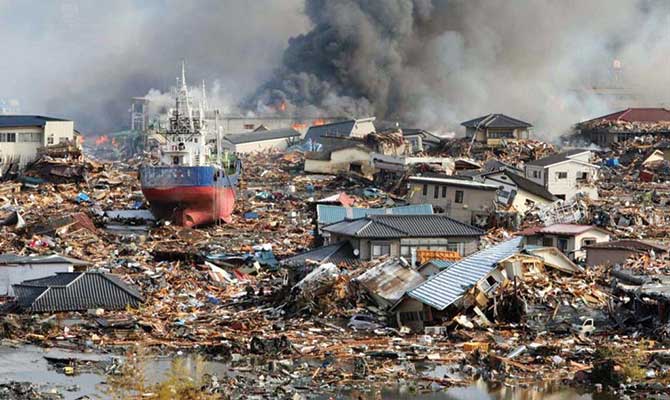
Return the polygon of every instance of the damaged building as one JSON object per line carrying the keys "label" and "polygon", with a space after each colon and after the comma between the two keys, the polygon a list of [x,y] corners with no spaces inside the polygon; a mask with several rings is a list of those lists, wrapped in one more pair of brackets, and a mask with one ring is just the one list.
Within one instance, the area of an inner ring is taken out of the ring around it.
{"label": "damaged building", "polygon": [[603,147],[608,147],[615,143],[623,142],[638,136],[650,135],[664,137],[670,137],[670,111],[666,108],[627,108],[627,109],[581,122],[576,126],[577,134],[581,137],[591,142]]}

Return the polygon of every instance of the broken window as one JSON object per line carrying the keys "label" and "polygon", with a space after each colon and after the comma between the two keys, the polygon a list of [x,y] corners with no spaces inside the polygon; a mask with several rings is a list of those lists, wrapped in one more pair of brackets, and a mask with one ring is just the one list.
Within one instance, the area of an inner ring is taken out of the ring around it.
{"label": "broken window", "polygon": [[568,239],[566,238],[558,238],[557,243],[557,245],[558,249],[565,253],[568,249]]}
{"label": "broken window", "polygon": [[455,193],[455,203],[460,204],[464,203],[463,202],[464,196],[464,192],[460,190],[456,190]]}
{"label": "broken window", "polygon": [[557,179],[567,179],[567,172],[565,171],[561,171],[557,172]]}
{"label": "broken window", "polygon": [[447,194],[447,186],[442,186],[442,197],[445,198],[446,198]]}
{"label": "broken window", "polygon": [[588,178],[588,172],[584,172],[582,171],[577,173],[577,181],[586,181]]}
{"label": "broken window", "polygon": [[532,207],[536,204],[535,203],[534,201],[530,199],[526,199],[524,204],[526,205],[524,206]]}
{"label": "broken window", "polygon": [[553,240],[554,239],[550,237],[546,237],[542,239],[542,246],[547,247],[553,247],[554,245]]}
{"label": "broken window", "polygon": [[47,144],[49,145],[53,145],[54,143],[54,137],[55,136],[51,135],[47,138]]}
{"label": "broken window", "polygon": [[439,186],[435,185],[437,186],[434,186],[434,198],[438,199],[439,190]]}
{"label": "broken window", "polygon": [[180,157],[176,156],[174,156],[173,159],[173,165],[179,165],[180,161]]}
{"label": "broken window", "polygon": [[486,278],[486,282],[488,283],[490,287],[493,287],[497,283],[496,279],[492,276],[491,275]]}
{"label": "broken window", "polygon": [[428,185],[426,184],[424,184],[423,187],[423,196],[427,196],[428,189]]}
{"label": "broken window", "polygon": [[244,129],[253,130],[255,126],[253,125],[255,124],[244,124]]}

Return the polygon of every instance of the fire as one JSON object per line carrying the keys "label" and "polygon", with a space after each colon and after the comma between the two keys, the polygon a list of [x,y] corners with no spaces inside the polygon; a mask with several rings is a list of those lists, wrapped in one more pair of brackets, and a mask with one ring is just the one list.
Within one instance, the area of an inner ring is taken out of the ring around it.
{"label": "fire", "polygon": [[292,126],[293,129],[298,131],[303,130],[308,128],[307,124],[303,123],[294,123]]}
{"label": "fire", "polygon": [[106,143],[109,142],[109,138],[105,135],[103,135],[96,138],[95,143],[97,145],[101,145]]}
{"label": "fire", "polygon": [[317,119],[312,122],[313,127],[314,126],[318,126],[323,125],[327,122],[325,120],[321,119]]}
{"label": "fire", "polygon": [[283,102],[279,105],[279,110],[283,112],[286,111],[287,106],[285,101],[281,101]]}

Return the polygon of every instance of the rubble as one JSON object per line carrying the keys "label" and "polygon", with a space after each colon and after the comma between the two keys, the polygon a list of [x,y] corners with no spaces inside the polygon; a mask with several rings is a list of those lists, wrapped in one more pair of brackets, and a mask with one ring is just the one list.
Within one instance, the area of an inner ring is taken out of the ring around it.
{"label": "rubble", "polygon": [[[638,393],[656,393],[667,382],[669,329],[659,308],[666,302],[665,288],[670,263],[659,254],[639,253],[622,268],[632,272],[621,276],[620,269],[578,266],[544,247],[530,249],[518,258],[523,264],[544,266],[535,273],[505,281],[485,299],[467,287],[473,302],[437,324],[414,332],[388,312],[401,296],[426,279],[422,270],[388,258],[351,262],[330,261],[327,253],[323,263],[302,259],[283,266],[282,261],[317,246],[316,205],[320,199],[350,207],[377,208],[404,205],[403,184],[393,183],[398,190],[387,192],[354,174],[323,176],[302,174],[303,152],[270,152],[245,155],[243,178],[232,223],[188,230],[150,216],[134,171],[140,159],[112,163],[92,161],[81,179],[65,180],[47,173],[39,183],[7,182],[0,184],[3,218],[0,239],[1,252],[26,256],[56,253],[90,262],[86,269],[115,274],[140,291],[144,300],[140,307],[111,310],[97,307],[77,312],[20,313],[6,304],[0,322],[0,337],[20,343],[31,343],[46,347],[67,347],[124,354],[139,344],[151,352],[170,354],[186,351],[225,360],[240,376],[216,378],[217,393],[261,393],[271,397],[310,391],[327,392],[341,386],[366,387],[370,381],[387,382],[414,381],[420,391],[437,386],[467,385],[478,379],[512,385],[547,380],[570,385],[596,385],[634,397]],[[650,183],[638,180],[645,154],[636,155],[629,163],[609,163],[605,160],[622,158],[626,147],[596,154],[601,171],[599,200],[581,198],[530,211],[516,224],[517,230],[560,223],[592,224],[610,231],[617,239],[640,238],[661,240],[668,239],[667,186],[663,167],[643,166],[656,174]],[[522,141],[493,149],[473,147],[470,156],[483,166],[493,159],[519,169],[524,163],[553,153],[554,147],[537,141]],[[416,253],[419,264],[439,259],[447,269],[464,256],[451,248],[427,248]],[[510,240],[514,233],[494,223],[478,243],[481,249]],[[436,155],[452,157],[466,156],[468,144],[455,140]],[[376,322],[372,329],[357,329],[350,321],[360,315]],[[437,377],[426,372],[448,364],[451,372]]]}

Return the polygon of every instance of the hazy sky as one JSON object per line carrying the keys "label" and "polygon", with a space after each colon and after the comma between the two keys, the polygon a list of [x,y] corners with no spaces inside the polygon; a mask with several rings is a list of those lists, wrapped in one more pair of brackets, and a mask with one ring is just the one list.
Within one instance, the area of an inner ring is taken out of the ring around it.
{"label": "hazy sky", "polygon": [[308,23],[302,12],[302,0],[196,0],[190,1],[162,0],[117,0],[109,1],[87,0],[0,0],[0,33],[3,56],[0,60],[0,99],[19,99],[22,113],[43,114],[75,118],[77,126],[90,133],[96,134],[108,129],[121,129],[128,118],[129,97],[145,95],[152,88],[166,90],[174,83],[182,57],[188,62],[188,76],[194,84],[205,78],[211,87],[218,86],[225,95],[247,93],[266,78],[279,61],[290,37],[307,29]]}
{"label": "hazy sky", "polygon": [[627,84],[641,94],[636,105],[656,106],[668,104],[667,89],[670,85],[670,1],[662,0],[289,0],[0,0],[0,31],[3,55],[0,59],[0,99],[18,99],[22,112],[72,118],[86,135],[127,128],[130,97],[150,94],[155,101],[163,100],[177,77],[180,60],[186,58],[189,82],[197,86],[206,79],[216,106],[227,107],[244,100],[252,110],[267,111],[266,105],[285,100],[291,111],[357,116],[373,115],[435,130],[458,129],[459,122],[492,112],[504,112],[533,123],[541,136],[556,136],[579,120],[615,110],[601,98],[589,94],[588,88],[611,79],[613,59],[621,60]]}

